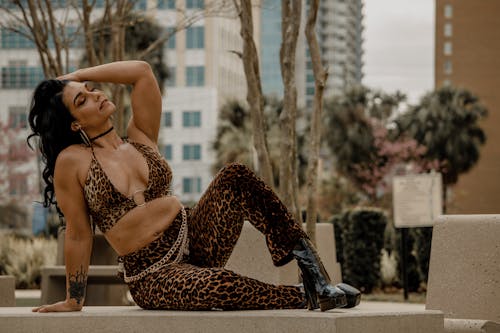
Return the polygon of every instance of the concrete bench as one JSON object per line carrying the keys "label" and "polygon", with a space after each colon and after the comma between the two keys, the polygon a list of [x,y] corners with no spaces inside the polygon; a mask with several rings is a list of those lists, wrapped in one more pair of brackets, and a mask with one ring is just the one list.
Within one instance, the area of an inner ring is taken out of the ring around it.
{"label": "concrete bench", "polygon": [[483,320],[459,319],[454,319],[444,318],[444,332],[447,333],[500,333],[500,324],[491,321]]}
{"label": "concrete bench", "polygon": [[13,276],[3,275],[4,276],[0,276],[0,307],[6,307],[15,306],[15,279]]}
{"label": "concrete bench", "polygon": [[[426,308],[444,311],[445,318],[458,320],[449,321],[445,328],[449,327],[451,332],[482,332],[487,328],[493,329],[500,324],[500,215],[443,215],[437,219],[434,227],[430,261]],[[460,324],[464,327],[459,330]]]}
{"label": "concrete bench", "polygon": [[126,307],[84,307],[83,312],[40,314],[31,312],[29,308],[0,308],[0,328],[10,333],[25,332],[56,332],[60,331],[76,333],[85,332],[99,332],[114,333],[143,332],[154,333],[158,332],[181,333],[197,332],[210,333],[222,333],[227,332],[250,333],[262,332],[285,333],[305,332],[310,333],[402,333],[443,333],[443,314],[439,311],[427,310],[421,305],[368,302],[362,302],[358,307],[351,309],[338,309],[325,312],[302,310],[230,311],[147,311],[134,306]]}

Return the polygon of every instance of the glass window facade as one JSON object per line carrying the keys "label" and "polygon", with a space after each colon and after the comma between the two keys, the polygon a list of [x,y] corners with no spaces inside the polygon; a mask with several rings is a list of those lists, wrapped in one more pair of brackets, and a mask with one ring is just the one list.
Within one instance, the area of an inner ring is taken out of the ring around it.
{"label": "glass window facade", "polygon": [[160,9],[175,9],[176,7],[176,0],[158,0],[157,4],[157,8]]}
{"label": "glass window facade", "polygon": [[204,0],[186,0],[186,8],[189,9],[203,9],[204,7]]}
{"label": "glass window facade", "polygon": [[45,77],[42,67],[15,66],[7,66],[1,68],[1,88],[6,89],[24,89],[35,88],[39,82],[46,78]]}
{"label": "glass window facade", "polygon": [[204,86],[205,82],[204,71],[205,73],[205,67],[203,66],[187,66],[186,69],[186,85],[189,86]]}
{"label": "glass window facade", "polygon": [[166,81],[166,85],[169,87],[173,87],[176,86],[176,68],[172,66],[169,66],[168,69],[168,77]]}
{"label": "glass window facade", "polygon": [[201,127],[201,112],[199,111],[184,111],[183,114],[183,127]]}
{"label": "glass window facade", "polygon": [[279,55],[282,38],[281,27],[281,7],[280,3],[273,0],[263,0],[261,8],[261,76],[262,88],[264,95],[273,94],[279,97],[283,97],[283,84],[281,76],[281,69],[279,61]]}
{"label": "glass window facade", "polygon": [[171,161],[172,159],[172,145],[170,144],[168,144],[161,147],[160,151],[162,155],[166,160]]}
{"label": "glass window facade", "polygon": [[10,31],[6,29],[2,28],[1,31],[1,47],[4,49],[22,49],[35,48],[34,42],[29,39],[21,34]]}
{"label": "glass window facade", "polygon": [[161,123],[163,127],[172,127],[172,112],[170,111],[166,111],[162,113],[161,119]]}
{"label": "glass window facade", "polygon": [[197,144],[187,144],[183,145],[183,160],[187,161],[190,160],[201,160],[201,145]]}
{"label": "glass window facade", "polygon": [[189,27],[186,32],[186,48],[189,49],[200,49],[204,48],[204,27],[202,26],[197,26],[195,27]]}
{"label": "glass window facade", "polygon": [[183,178],[182,185],[183,189],[183,193],[201,193],[201,178],[199,177],[185,177],[187,178]]}
{"label": "glass window facade", "polygon": [[169,35],[169,37],[167,41],[164,46],[165,47],[168,49],[175,49],[176,47],[176,35],[174,32],[175,28],[173,27],[167,27],[166,30],[168,31],[166,31]]}

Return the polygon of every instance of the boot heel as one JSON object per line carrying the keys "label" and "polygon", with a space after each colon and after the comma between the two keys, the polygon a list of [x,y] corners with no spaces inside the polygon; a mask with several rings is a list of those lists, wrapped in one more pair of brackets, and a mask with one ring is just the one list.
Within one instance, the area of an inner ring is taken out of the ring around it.
{"label": "boot heel", "polygon": [[319,308],[317,292],[316,291],[314,285],[311,285],[310,280],[302,276],[303,286],[304,286],[305,296],[307,301],[307,305],[309,310],[314,310]]}

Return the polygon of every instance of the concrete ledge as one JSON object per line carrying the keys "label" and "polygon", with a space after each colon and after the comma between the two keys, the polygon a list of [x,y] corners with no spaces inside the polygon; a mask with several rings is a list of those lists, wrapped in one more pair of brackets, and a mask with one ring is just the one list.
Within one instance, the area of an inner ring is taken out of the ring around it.
{"label": "concrete ledge", "polygon": [[4,275],[5,276],[0,276],[0,307],[8,307],[15,306],[15,280],[14,276]]}
{"label": "concrete ledge", "polygon": [[[101,265],[90,265],[88,274],[86,298],[85,299],[85,304],[90,305],[129,305],[130,303],[127,298],[128,287],[117,275],[118,266]],[[66,298],[66,277],[65,266],[58,265],[56,266],[48,266],[42,267],[41,304],[46,304],[55,302]]]}
{"label": "concrete ledge", "polygon": [[444,319],[444,332],[447,333],[500,333],[500,323],[496,323],[491,321],[483,320],[456,319],[455,319]]}
{"label": "concrete ledge", "polygon": [[444,311],[445,318],[458,319],[464,319],[487,320],[499,323],[500,321],[500,215],[442,215],[437,220],[434,226],[429,271],[428,287],[426,301],[426,308]]}
{"label": "concrete ledge", "polygon": [[318,311],[298,310],[238,311],[208,311],[204,312],[188,311],[146,311],[134,306],[128,307],[84,307],[83,312],[42,314],[32,313],[30,308],[0,308],[0,326],[7,332],[57,332],[62,330],[74,333],[87,332],[125,333],[130,332],[159,332],[180,333],[193,332],[216,333],[230,332],[247,333],[263,332],[290,333],[301,332],[320,333],[368,333],[373,332],[396,333],[443,333],[443,315],[441,311],[424,310],[423,306],[417,305],[371,302],[363,302],[358,308],[333,310],[323,313]]}

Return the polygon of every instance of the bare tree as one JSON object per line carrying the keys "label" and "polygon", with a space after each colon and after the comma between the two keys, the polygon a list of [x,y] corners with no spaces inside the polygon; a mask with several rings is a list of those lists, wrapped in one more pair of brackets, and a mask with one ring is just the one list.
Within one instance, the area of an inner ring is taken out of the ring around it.
{"label": "bare tree", "polygon": [[258,170],[259,174],[268,185],[273,187],[273,175],[267,145],[265,121],[263,114],[263,107],[264,103],[260,76],[259,59],[253,36],[253,28],[252,7],[251,0],[241,0],[240,4],[236,0],[232,0],[235,6],[241,23],[241,28],[240,33],[243,40],[243,51],[238,55],[242,58],[247,84],[247,101],[249,105],[252,122],[253,136],[254,145],[257,152],[258,160]]}
{"label": "bare tree", "polygon": [[297,111],[297,93],[295,77],[295,62],[297,41],[299,32],[301,18],[302,4],[302,0],[282,0],[282,42],[280,52],[280,58],[281,70],[284,87],[284,93],[283,110],[280,115],[281,141],[281,151],[282,157],[280,166],[279,181],[279,193],[284,203],[295,216],[297,222],[301,223],[300,207],[298,204],[298,186],[297,163],[296,125]]}
{"label": "bare tree", "polygon": [[310,52],[315,80],[315,90],[310,130],[309,154],[307,174],[307,205],[306,232],[314,243],[315,241],[315,226],[317,218],[318,167],[319,154],[321,134],[321,124],[323,105],[323,93],[328,76],[328,72],[323,68],[321,56],[315,29],[319,4],[319,0],[311,0],[306,25],[305,32]]}

